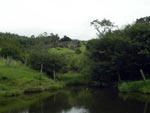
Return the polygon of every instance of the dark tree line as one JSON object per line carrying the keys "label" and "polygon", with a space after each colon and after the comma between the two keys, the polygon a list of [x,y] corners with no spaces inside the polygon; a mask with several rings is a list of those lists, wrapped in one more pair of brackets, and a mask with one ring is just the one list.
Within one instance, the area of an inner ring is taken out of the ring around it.
{"label": "dark tree line", "polygon": [[[141,75],[140,74],[140,68],[145,74],[147,79],[148,78],[150,77],[150,17],[145,17],[143,18],[138,19],[135,23],[131,25],[127,25],[124,29],[116,29],[114,30],[110,29],[106,32],[101,35],[102,34],[97,35],[100,37],[97,39],[93,39],[89,41],[88,42],[87,46],[88,52],[87,56],[88,55],[91,60],[91,66],[92,64],[91,73],[92,77],[91,75],[92,80],[101,82],[102,81],[111,82],[123,80],[137,80],[142,79]],[[95,23],[97,24],[101,24],[103,23]],[[104,24],[102,25],[104,25],[108,25]]]}

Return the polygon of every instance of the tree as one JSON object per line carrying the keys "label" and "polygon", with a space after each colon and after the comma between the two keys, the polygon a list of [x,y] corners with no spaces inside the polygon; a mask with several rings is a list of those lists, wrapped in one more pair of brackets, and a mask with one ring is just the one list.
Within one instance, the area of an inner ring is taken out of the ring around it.
{"label": "tree", "polygon": [[64,36],[60,41],[64,42],[68,41],[72,41],[70,40],[72,39],[67,36]]}
{"label": "tree", "polygon": [[31,38],[35,38],[35,36],[33,35],[31,35]]}
{"label": "tree", "polygon": [[120,64],[121,66],[123,62],[120,62],[124,59],[118,61],[118,58],[119,60],[121,56],[126,56],[126,52],[122,50],[124,49],[125,50],[129,44],[128,40],[123,38],[119,36],[119,33],[115,32],[117,33],[113,32],[115,33],[107,33],[103,38],[99,39],[94,39],[89,41],[87,45],[87,48],[89,52],[89,56],[91,60],[92,59],[94,63],[91,65],[93,65],[91,69],[92,73],[92,80],[97,81],[101,81],[108,82],[110,83],[118,80],[118,76],[117,75],[121,72],[120,68]]}
{"label": "tree", "polygon": [[131,41],[134,54],[133,54],[134,56],[135,68],[136,66],[139,73],[141,68],[142,70],[143,68],[144,73],[149,73],[150,63],[150,59],[149,61],[150,57],[150,17],[145,17],[143,18],[137,19],[137,21],[131,26],[127,28],[125,28],[126,35],[131,38]]}
{"label": "tree", "polygon": [[110,82],[113,81],[118,80],[121,78],[123,80],[134,80],[141,79],[143,78],[140,74],[141,70],[143,70],[143,72],[146,76],[146,78],[150,78],[149,74],[150,72],[149,70],[150,66],[150,26],[149,17],[145,17],[147,18],[142,18],[138,20],[133,24],[128,26],[121,30],[115,30],[112,32],[106,32],[103,36],[103,38],[90,40],[87,45],[87,48],[89,52],[89,57],[93,62],[91,70],[93,72],[92,77],[94,78],[92,79],[100,82],[101,81],[109,80]]}
{"label": "tree", "polygon": [[22,48],[16,47],[18,46],[12,46],[14,45],[10,46],[12,45],[5,47],[4,47],[1,49],[0,54],[0,55],[4,57],[4,58],[11,57],[14,59],[20,59],[21,57]]}
{"label": "tree", "polygon": [[91,23],[91,26],[92,24],[98,33],[97,32],[97,36],[100,38],[102,38],[107,32],[112,30],[113,27],[118,27],[114,25],[110,20],[104,19],[101,21],[100,22],[97,18],[95,21],[94,19]]}
{"label": "tree", "polygon": [[136,20],[136,23],[145,23],[149,24],[150,22],[150,16],[145,16],[147,17],[140,18]]}
{"label": "tree", "polygon": [[40,71],[41,73],[41,71],[46,73],[50,76],[53,77],[54,73],[59,72],[64,65],[65,67],[64,63],[64,59],[61,59],[63,58],[55,54],[51,54],[43,50],[44,51],[40,50],[40,52],[36,52],[32,53],[29,57],[28,64],[33,68]]}

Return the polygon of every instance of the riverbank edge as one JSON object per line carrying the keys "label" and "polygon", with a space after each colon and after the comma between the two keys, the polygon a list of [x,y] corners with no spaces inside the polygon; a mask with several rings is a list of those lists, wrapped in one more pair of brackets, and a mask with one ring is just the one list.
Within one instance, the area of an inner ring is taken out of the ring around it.
{"label": "riverbank edge", "polygon": [[119,91],[122,92],[126,93],[133,92],[141,93],[146,94],[150,94],[150,80],[145,80],[147,81],[138,80],[140,81],[133,81],[123,82],[119,83],[118,88]]}
{"label": "riverbank edge", "polygon": [[[56,79],[57,80],[53,80],[55,82],[45,85],[45,81],[41,80],[40,81],[39,83],[35,83],[38,85],[31,84],[29,87],[20,88],[20,86],[19,85],[15,87],[9,88],[9,90],[4,91],[0,91],[0,96],[10,97],[23,95],[24,94],[29,94],[40,93],[48,91],[50,92],[52,91],[56,91],[64,88],[70,86],[90,86],[90,84],[88,80],[86,79],[85,81],[84,75],[83,77],[81,73],[64,73],[66,74],[61,74],[61,79],[58,75]],[[52,79],[48,78],[49,79],[51,80]],[[60,76],[60,73],[59,74]]]}
{"label": "riverbank edge", "polygon": [[45,85],[40,84],[35,87],[33,86],[32,88],[32,86],[29,88],[19,89],[21,88],[17,87],[16,88],[5,91],[0,91],[0,96],[3,97],[10,97],[19,96],[25,94],[29,94],[40,93],[50,91],[54,91],[59,90],[65,87],[65,83],[61,82],[57,82],[53,84],[48,86],[43,86]]}

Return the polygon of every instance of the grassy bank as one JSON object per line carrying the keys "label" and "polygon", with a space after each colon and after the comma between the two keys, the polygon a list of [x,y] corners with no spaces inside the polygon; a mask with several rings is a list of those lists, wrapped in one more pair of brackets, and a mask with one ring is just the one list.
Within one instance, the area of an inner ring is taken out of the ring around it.
{"label": "grassy bank", "polygon": [[44,74],[31,69],[28,67],[27,67],[20,63],[15,61],[11,61],[11,63],[9,64],[6,63],[8,62],[4,59],[0,59],[0,95],[8,96],[17,95],[24,93],[36,92],[40,92],[51,89],[57,89],[63,87],[63,83],[59,82],[56,82],[49,78]]}
{"label": "grassy bank", "polygon": [[142,81],[138,81],[124,82],[120,84],[119,85],[119,91],[122,92],[135,92],[146,93],[150,93],[150,80],[146,80],[146,82]]}
{"label": "grassy bank", "polygon": [[60,74],[57,75],[57,79],[60,81],[62,81],[67,85],[87,85],[89,81],[87,77],[82,74],[78,73],[72,73],[74,72],[70,73]]}

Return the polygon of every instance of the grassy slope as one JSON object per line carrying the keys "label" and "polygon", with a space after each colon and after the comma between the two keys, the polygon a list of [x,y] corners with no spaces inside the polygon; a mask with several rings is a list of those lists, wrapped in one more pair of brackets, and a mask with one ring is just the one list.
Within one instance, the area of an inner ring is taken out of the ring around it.
{"label": "grassy slope", "polygon": [[59,88],[60,87],[64,85],[60,83],[56,83],[56,82],[52,80],[47,77],[42,73],[40,73],[29,68],[15,61],[12,61],[10,65],[6,64],[6,60],[2,59],[0,59],[0,95],[4,95],[8,96],[11,95],[15,95],[20,94],[26,92],[38,92],[43,91],[49,89]]}
{"label": "grassy slope", "polygon": [[124,82],[119,85],[119,91],[122,92],[135,92],[146,93],[150,93],[150,80],[145,81],[147,82],[141,81],[136,81],[128,82]]}

